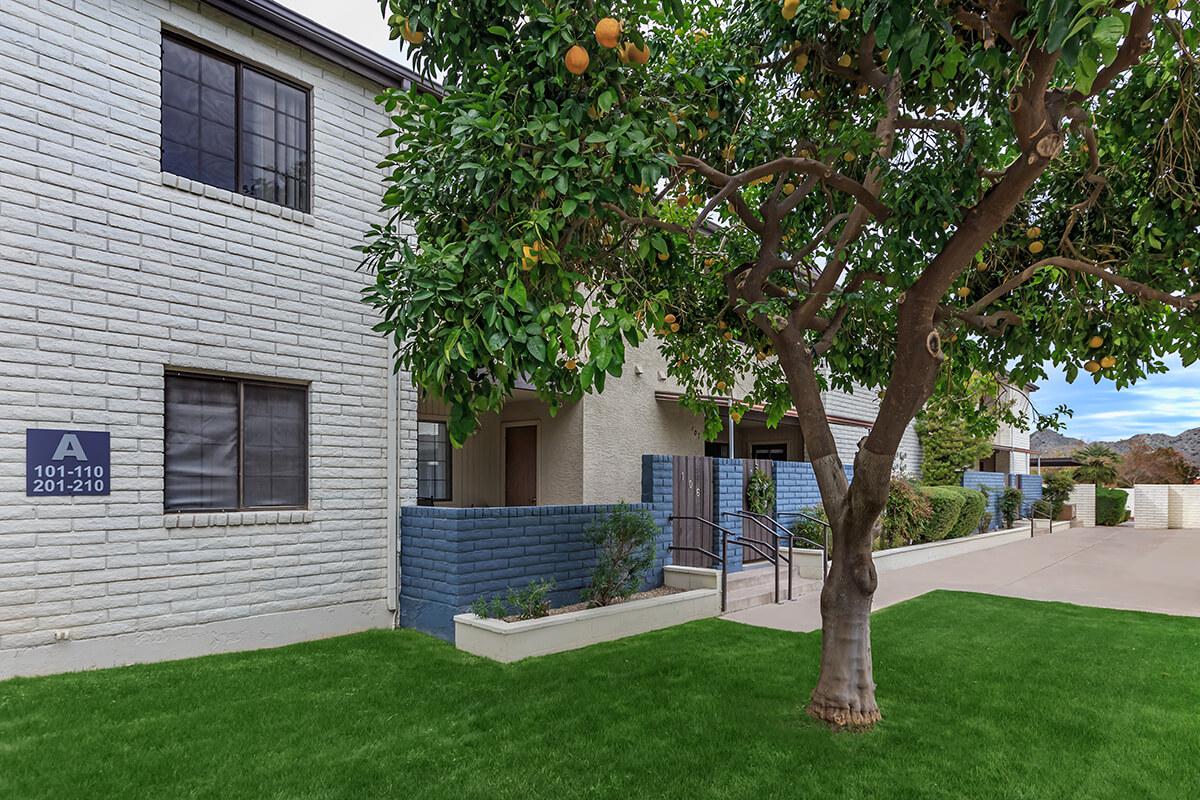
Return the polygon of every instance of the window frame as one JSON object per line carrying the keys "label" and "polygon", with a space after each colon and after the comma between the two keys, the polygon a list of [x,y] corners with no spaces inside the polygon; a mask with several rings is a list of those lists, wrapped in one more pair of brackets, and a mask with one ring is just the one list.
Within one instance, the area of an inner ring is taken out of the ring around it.
{"label": "window frame", "polygon": [[[417,495],[418,504],[431,504],[441,502],[453,502],[453,447],[450,442],[448,431],[448,421],[444,419],[418,417],[418,425],[417,434],[418,440],[416,449],[418,474]],[[446,453],[445,496],[437,496],[425,497],[421,495],[420,476],[420,427],[421,423],[439,425],[445,433]]]}
{"label": "window frame", "polygon": [[[311,497],[310,488],[310,384],[181,370],[164,370],[163,431],[163,514],[201,513],[224,513],[309,510]],[[166,384],[171,377],[231,383],[237,386],[238,407],[237,418],[238,449],[237,456],[237,483],[238,505],[234,507],[216,507],[166,508],[166,435],[167,431]],[[245,389],[246,385],[277,389],[282,388],[302,391],[304,395],[304,409],[302,438],[303,450],[303,502],[298,505],[283,505],[253,506],[245,504],[244,471],[245,436]]]}
{"label": "window frame", "polygon": [[[260,64],[247,61],[235,55],[172,30],[164,28],[161,32],[159,78],[160,115],[159,142],[159,171],[177,174],[164,169],[163,161],[164,126],[161,100],[162,94],[162,43],[169,39],[176,43],[230,64],[234,69],[234,194],[258,200],[305,214],[312,214],[314,192],[313,181],[313,131],[314,127],[313,110],[313,88]],[[304,184],[305,188],[302,207],[297,208],[273,201],[255,197],[241,190],[243,173],[242,162],[243,128],[243,72],[246,67],[302,92],[305,97],[306,110],[304,151],[305,156]],[[206,186],[213,185],[187,176],[178,176]]]}

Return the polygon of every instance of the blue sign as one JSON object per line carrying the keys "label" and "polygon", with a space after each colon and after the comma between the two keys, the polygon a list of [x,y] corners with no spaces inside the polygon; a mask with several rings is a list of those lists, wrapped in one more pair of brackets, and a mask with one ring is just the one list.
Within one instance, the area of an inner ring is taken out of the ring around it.
{"label": "blue sign", "polygon": [[34,496],[108,495],[110,487],[110,436],[109,432],[35,429],[26,429],[26,495]]}

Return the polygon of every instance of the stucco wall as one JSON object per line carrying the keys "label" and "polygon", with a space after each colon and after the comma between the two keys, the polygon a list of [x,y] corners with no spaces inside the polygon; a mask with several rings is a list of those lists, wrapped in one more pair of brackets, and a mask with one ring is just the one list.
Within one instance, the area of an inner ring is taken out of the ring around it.
{"label": "stucco wall", "polygon": [[[582,426],[584,415],[580,404],[567,405],[552,417],[545,404],[528,392],[520,392],[497,414],[486,414],[481,419],[479,428],[462,446],[451,453],[452,499],[437,505],[464,507],[504,505],[504,427],[509,424],[532,423],[538,426],[538,500],[540,505],[583,503],[583,469]],[[418,404],[418,413],[421,419],[445,420],[449,415],[445,403],[425,394]]]}
{"label": "stucco wall", "polygon": [[702,422],[700,418],[673,402],[656,400],[655,391],[678,391],[678,385],[666,376],[666,364],[654,341],[649,341],[629,351],[621,379],[608,378],[603,394],[586,396],[581,402],[583,410],[583,503],[636,502],[642,495],[642,454],[702,455],[704,451]]}
{"label": "stucco wall", "polygon": [[[377,216],[379,181],[374,167],[387,145],[375,135],[387,122],[372,100],[380,88],[198,3],[81,0],[71,5],[6,2],[0,25],[5,110],[0,116],[0,375],[0,454],[0,674],[80,668],[270,644],[389,624],[389,514],[388,415],[389,351],[358,291],[366,280],[353,247]],[[307,215],[160,173],[160,32],[164,23],[313,87],[313,208]],[[206,370],[309,382],[309,509],[298,511],[166,515],[163,506],[163,399],[166,368]],[[31,427],[107,430],[112,436],[111,495],[99,497],[25,497],[24,430]],[[400,419],[391,426],[407,455],[391,476],[406,501],[415,497],[413,393],[401,380]],[[55,631],[69,631],[69,641],[55,643]]]}

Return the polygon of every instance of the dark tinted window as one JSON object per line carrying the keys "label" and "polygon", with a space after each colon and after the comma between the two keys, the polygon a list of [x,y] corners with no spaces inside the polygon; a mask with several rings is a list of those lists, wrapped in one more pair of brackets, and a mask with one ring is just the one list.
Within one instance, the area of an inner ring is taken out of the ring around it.
{"label": "dark tinted window", "polygon": [[301,507],[307,504],[307,390],[301,386],[279,385],[206,376],[167,374],[165,383],[164,506],[167,511],[206,511],[248,508]]}
{"label": "dark tinted window", "polygon": [[451,450],[446,423],[435,421],[418,421],[418,499],[428,501],[451,500]]}
{"label": "dark tinted window", "polygon": [[304,211],[309,210],[309,107],[307,91],[257,70],[172,37],[164,35],[162,53],[162,169],[173,174]]}

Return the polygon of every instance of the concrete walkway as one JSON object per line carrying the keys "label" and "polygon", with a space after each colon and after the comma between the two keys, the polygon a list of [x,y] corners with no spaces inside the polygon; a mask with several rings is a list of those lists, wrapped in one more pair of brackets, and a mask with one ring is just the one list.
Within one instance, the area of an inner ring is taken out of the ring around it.
{"label": "concrete walkway", "polygon": [[[1200,530],[1145,530],[1119,526],[1115,528],[1076,528],[934,562],[881,573],[874,601],[874,610],[938,589],[960,590],[1039,600],[1052,600],[1107,608],[1139,610],[1200,617]],[[803,632],[820,628],[819,593],[788,603],[762,606],[726,615],[726,619],[753,625]]]}

